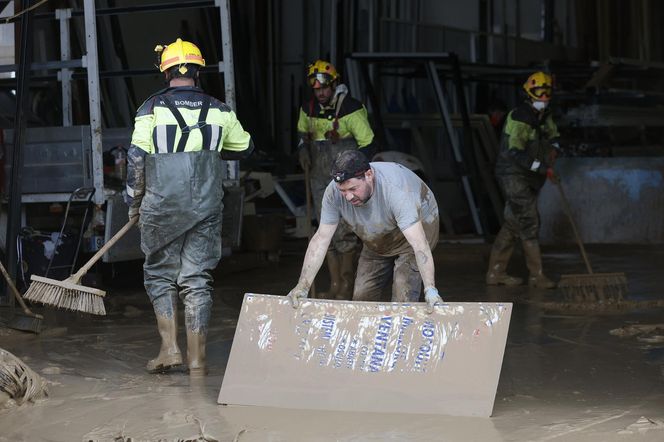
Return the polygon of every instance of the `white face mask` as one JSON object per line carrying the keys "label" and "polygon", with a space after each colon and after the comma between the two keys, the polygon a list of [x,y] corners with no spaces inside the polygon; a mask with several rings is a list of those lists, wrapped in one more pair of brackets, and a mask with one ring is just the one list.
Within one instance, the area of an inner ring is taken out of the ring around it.
{"label": "white face mask", "polygon": [[533,105],[533,108],[539,111],[542,111],[546,109],[548,105],[548,102],[542,101],[534,101],[532,105]]}

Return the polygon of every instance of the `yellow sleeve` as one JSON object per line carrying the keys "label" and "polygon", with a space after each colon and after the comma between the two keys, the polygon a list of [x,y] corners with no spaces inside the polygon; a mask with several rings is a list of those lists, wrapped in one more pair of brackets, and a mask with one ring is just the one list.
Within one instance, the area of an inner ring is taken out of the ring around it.
{"label": "yellow sleeve", "polygon": [[145,115],[137,116],[135,119],[135,123],[134,130],[132,135],[131,144],[150,154],[154,154],[154,148],[152,136],[155,118],[154,114],[147,114]]}
{"label": "yellow sleeve", "polygon": [[245,151],[249,146],[251,138],[249,133],[245,131],[233,111],[229,111],[227,120],[223,127],[223,141],[221,149],[232,151]]}
{"label": "yellow sleeve", "polygon": [[309,118],[302,108],[300,108],[298,121],[297,125],[297,129],[298,133],[303,134],[304,134],[308,133],[310,129],[309,126]]}
{"label": "yellow sleeve", "polygon": [[359,148],[365,147],[372,143],[374,135],[368,120],[368,116],[366,108],[363,105],[362,108],[343,117],[346,121],[347,127],[350,132],[357,143]]}
{"label": "yellow sleeve", "polygon": [[528,124],[512,119],[510,115],[504,129],[505,133],[508,137],[508,149],[524,150],[526,148],[532,129]]}

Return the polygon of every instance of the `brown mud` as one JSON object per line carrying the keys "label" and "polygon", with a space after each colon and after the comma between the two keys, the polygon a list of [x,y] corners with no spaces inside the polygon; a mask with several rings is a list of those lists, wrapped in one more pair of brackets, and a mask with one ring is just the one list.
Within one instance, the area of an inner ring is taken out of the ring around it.
{"label": "brown mud", "polygon": [[[193,380],[183,371],[153,376],[144,371],[145,362],[157,354],[160,342],[152,310],[140,285],[129,288],[108,287],[106,318],[39,309],[45,316],[45,331],[38,336],[0,328],[0,347],[12,352],[48,381],[49,397],[29,404],[0,409],[0,441],[205,440],[232,441],[404,441],[470,440],[487,441],[664,441],[664,345],[656,337],[663,334],[656,327],[630,335],[629,327],[662,324],[664,292],[664,253],[655,247],[588,247],[597,271],[626,271],[630,284],[625,300],[636,305],[611,314],[591,309],[553,310],[544,307],[563,299],[558,290],[532,290],[525,286],[510,288],[484,286],[489,246],[440,243],[435,251],[437,285],[444,300],[515,302],[493,414],[489,419],[367,413],[329,412],[216,405],[216,401],[234,333],[239,304],[244,292],[284,294],[298,281],[305,243],[286,243],[279,263],[233,266],[233,258],[222,262],[216,276],[216,290],[207,347],[209,376]],[[549,277],[578,272],[581,263],[573,248],[544,249],[544,267]],[[517,255],[510,267],[510,273],[525,277],[523,260]],[[186,340],[182,325],[178,339],[184,353]],[[624,336],[610,331],[624,329]],[[319,282],[327,279],[323,270]]]}

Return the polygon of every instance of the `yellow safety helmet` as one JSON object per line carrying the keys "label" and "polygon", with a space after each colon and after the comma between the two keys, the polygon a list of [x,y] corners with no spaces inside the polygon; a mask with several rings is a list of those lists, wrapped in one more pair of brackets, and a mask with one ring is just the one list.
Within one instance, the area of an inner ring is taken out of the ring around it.
{"label": "yellow safety helmet", "polygon": [[187,71],[186,64],[195,64],[201,66],[205,66],[205,62],[199,49],[196,45],[190,42],[181,40],[179,37],[176,41],[168,45],[156,45],[155,52],[160,53],[159,64],[160,71],[163,72],[173,66],[180,65],[180,72],[184,75]]}
{"label": "yellow safety helmet", "polygon": [[531,99],[538,101],[548,101],[551,99],[553,86],[552,76],[542,71],[538,71],[530,75],[523,85],[523,88]]}
{"label": "yellow safety helmet", "polygon": [[307,79],[309,84],[313,89],[317,89],[327,85],[331,85],[335,81],[339,79],[340,77],[335,67],[330,62],[319,59],[307,66]]}

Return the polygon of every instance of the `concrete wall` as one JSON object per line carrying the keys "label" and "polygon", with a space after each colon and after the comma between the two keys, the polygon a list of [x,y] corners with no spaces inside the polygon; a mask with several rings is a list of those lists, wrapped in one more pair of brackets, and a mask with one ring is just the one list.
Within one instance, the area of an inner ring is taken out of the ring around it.
{"label": "concrete wall", "polygon": [[[658,157],[620,158],[561,158],[556,164],[556,169],[560,176],[582,239],[587,243],[624,243],[641,244],[664,243],[664,158]],[[569,223],[562,210],[560,198],[556,189],[551,183],[547,182],[542,190],[539,201],[541,221],[541,243],[573,243],[573,234]]]}

